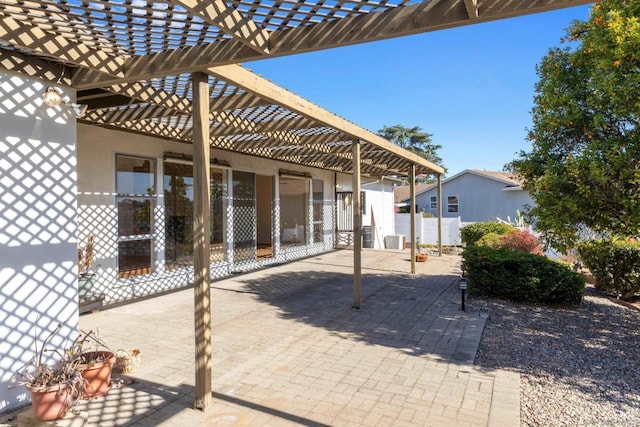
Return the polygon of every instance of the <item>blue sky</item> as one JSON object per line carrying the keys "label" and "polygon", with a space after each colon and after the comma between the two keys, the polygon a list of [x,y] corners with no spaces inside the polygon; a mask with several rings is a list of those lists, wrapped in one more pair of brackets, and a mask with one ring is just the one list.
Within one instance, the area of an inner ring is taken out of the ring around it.
{"label": "blue sky", "polygon": [[588,18],[588,7],[577,7],[556,11],[352,46],[249,63],[245,66],[303,97],[365,128],[375,132],[385,125],[419,126],[426,132],[433,134],[432,141],[443,146],[440,152],[449,176],[466,169],[500,170],[520,150],[529,148],[525,129],[531,126],[530,111],[533,105],[534,87],[537,77],[535,67],[550,47],[560,45],[559,41],[572,20]]}

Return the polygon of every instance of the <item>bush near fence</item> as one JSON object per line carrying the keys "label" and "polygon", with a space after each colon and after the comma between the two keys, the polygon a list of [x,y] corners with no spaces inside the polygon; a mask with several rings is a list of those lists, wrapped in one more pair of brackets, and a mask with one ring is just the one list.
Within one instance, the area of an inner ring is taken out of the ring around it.
{"label": "bush near fence", "polygon": [[495,233],[499,235],[504,235],[512,231],[516,230],[516,228],[508,224],[496,222],[476,222],[463,226],[465,227],[460,228],[460,234],[462,243],[468,245],[474,244],[484,236],[490,233]]}
{"label": "bush near fence", "polygon": [[595,287],[602,292],[616,296],[620,296],[623,299],[628,299],[640,293],[640,243],[631,241],[620,240],[616,241],[608,240],[595,240],[580,243],[577,249],[582,261],[596,279]]}
{"label": "bush near fence", "polygon": [[526,303],[565,304],[580,304],[586,287],[584,278],[567,267],[546,257],[507,249],[498,249],[485,246],[470,245],[464,248],[463,257],[463,269],[468,278],[468,288],[471,295],[499,298]]}

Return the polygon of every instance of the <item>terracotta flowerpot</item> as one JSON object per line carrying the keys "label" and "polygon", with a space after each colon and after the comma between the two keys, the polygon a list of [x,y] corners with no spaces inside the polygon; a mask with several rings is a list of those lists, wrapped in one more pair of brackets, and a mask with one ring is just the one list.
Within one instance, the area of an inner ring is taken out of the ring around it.
{"label": "terracotta flowerpot", "polygon": [[73,389],[68,383],[47,387],[35,387],[25,384],[25,388],[30,391],[32,404],[34,413],[37,418],[42,421],[50,421],[64,418],[69,409],[73,406]]}
{"label": "terracotta flowerpot", "polygon": [[83,381],[81,388],[81,397],[84,399],[91,399],[101,397],[107,394],[112,387],[111,378],[112,368],[116,360],[116,354],[110,351],[95,351],[83,353],[82,357],[86,360],[95,360],[95,362],[84,364],[80,364],[77,369],[80,371]]}
{"label": "terracotta flowerpot", "polygon": [[428,259],[428,254],[416,254],[416,262],[426,262]]}

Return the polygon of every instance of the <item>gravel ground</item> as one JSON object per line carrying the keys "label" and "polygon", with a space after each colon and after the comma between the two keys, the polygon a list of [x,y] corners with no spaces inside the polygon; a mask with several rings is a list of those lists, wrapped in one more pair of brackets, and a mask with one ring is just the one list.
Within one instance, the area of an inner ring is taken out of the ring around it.
{"label": "gravel ground", "polygon": [[526,305],[489,299],[469,298],[469,310],[485,312],[489,315],[475,363],[483,367],[509,369],[519,372],[521,376],[521,424],[528,426],[640,426],[640,370],[637,365],[640,360],[640,312],[620,305],[598,295],[592,287],[588,287],[583,304],[577,308],[556,308]]}

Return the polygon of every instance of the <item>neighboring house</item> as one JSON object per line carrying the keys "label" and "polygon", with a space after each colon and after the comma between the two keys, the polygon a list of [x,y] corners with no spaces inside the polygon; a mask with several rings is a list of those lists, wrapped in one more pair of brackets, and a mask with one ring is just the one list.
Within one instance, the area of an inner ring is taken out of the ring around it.
{"label": "neighboring house", "polygon": [[[442,181],[442,217],[461,217],[461,222],[471,222],[492,220],[498,217],[502,219],[515,218],[516,211],[534,203],[528,192],[522,188],[521,183],[513,174],[506,172],[487,171],[472,169],[468,169]],[[418,212],[427,212],[437,216],[437,185],[433,184],[416,191],[416,203]],[[409,201],[408,190],[409,186],[404,186],[401,194],[407,194],[400,202],[408,205]]]}
{"label": "neighboring house", "polygon": [[[399,208],[409,207],[410,191],[410,185],[403,185],[401,186],[396,186],[394,189],[394,202],[396,207]],[[430,188],[434,186],[434,184],[417,184],[415,190],[417,194]]]}

